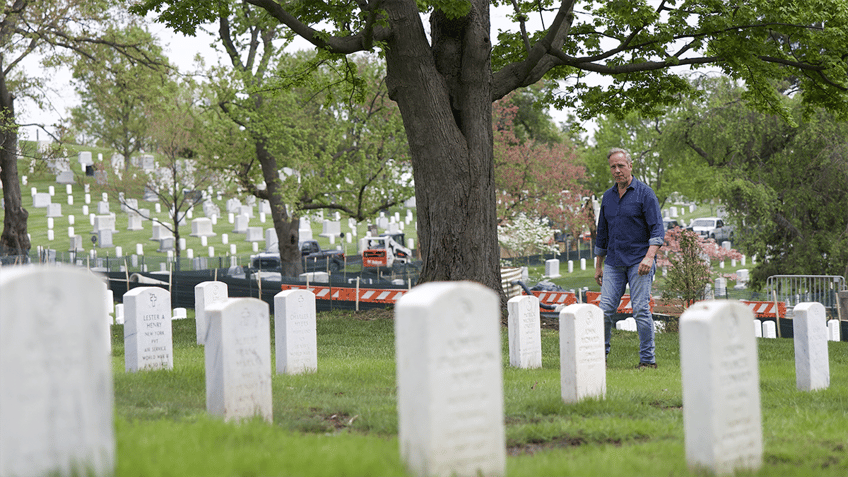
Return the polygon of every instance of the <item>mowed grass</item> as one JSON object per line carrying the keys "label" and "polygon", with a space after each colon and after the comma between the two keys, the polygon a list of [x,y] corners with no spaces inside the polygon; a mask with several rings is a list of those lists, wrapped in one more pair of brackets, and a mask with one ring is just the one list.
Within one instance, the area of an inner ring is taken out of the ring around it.
{"label": "mowed grass", "polygon": [[[174,321],[174,370],[125,374],[121,325],[112,327],[118,450],[117,476],[344,476],[380,476],[407,475],[398,448],[393,325],[390,312],[338,312],[318,314],[318,373],[294,376],[273,375],[273,425],[258,420],[230,424],[206,414],[203,347],[196,344],[195,323],[189,310],[189,319]],[[507,474],[511,476],[706,476],[705,471],[688,469],[685,458],[678,334],[657,334],[658,370],[636,370],[638,339],[636,334],[616,330],[607,371],[607,398],[566,405],[560,398],[558,331],[551,329],[542,330],[543,368],[534,370],[513,369],[509,366],[506,328],[501,333],[503,354],[505,419],[508,451]],[[762,470],[738,475],[848,476],[848,343],[829,342],[832,386],[825,390],[804,393],[796,389],[792,340],[759,340],[759,350],[763,419],[764,460]]]}

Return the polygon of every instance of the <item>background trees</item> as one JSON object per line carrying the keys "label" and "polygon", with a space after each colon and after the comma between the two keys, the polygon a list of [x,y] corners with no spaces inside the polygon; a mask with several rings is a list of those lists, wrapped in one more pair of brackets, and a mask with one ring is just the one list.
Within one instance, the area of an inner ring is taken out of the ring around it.
{"label": "background trees", "polygon": [[844,186],[848,177],[848,148],[846,144],[848,125],[837,116],[823,109],[809,109],[800,95],[780,96],[780,108],[788,113],[789,123],[782,116],[755,112],[745,108],[742,100],[747,91],[726,78],[705,84],[705,96],[682,116],[676,134],[684,145],[708,166],[714,179],[716,193],[732,218],[737,222],[737,248],[762,260],[751,274],[752,286],[757,287],[763,284],[768,276],[778,274],[824,274],[845,275],[848,271],[848,217],[844,212],[848,206],[848,195]]}
{"label": "background trees", "polygon": [[290,55],[283,52],[284,28],[269,17],[265,11],[245,3],[217,16],[219,42],[227,54],[229,65],[213,68],[211,76],[213,118],[206,126],[211,133],[205,142],[204,150],[214,167],[227,172],[240,188],[257,197],[269,201],[279,245],[283,276],[296,276],[301,270],[298,230],[298,217],[303,210],[334,209],[358,220],[374,216],[381,210],[406,199],[412,194],[409,179],[402,177],[397,169],[406,159],[406,144],[396,107],[388,100],[382,70],[373,66],[365,58],[351,59],[311,54]]}
{"label": "background trees", "polygon": [[[17,167],[18,151],[18,125],[15,107],[15,99],[27,94],[39,99],[46,81],[44,75],[54,65],[69,61],[68,56],[73,54],[94,57],[90,47],[97,45],[108,45],[143,62],[154,63],[155,59],[147,55],[147,45],[140,42],[124,43],[101,37],[100,32],[113,22],[111,13],[105,4],[81,0],[14,0],[4,2],[0,16],[0,181],[3,187],[4,209],[4,225],[0,241],[0,255],[26,254],[30,247],[26,223],[28,214],[22,205]],[[38,73],[22,70],[22,61],[29,56],[41,54],[43,70]]]}
{"label": "background trees", "polygon": [[104,40],[128,44],[147,44],[149,57],[155,58],[156,64],[143,63],[132,57],[121,54],[113,48],[104,44],[96,44],[91,47],[91,56],[78,56],[73,66],[73,77],[76,91],[80,99],[80,106],[71,109],[71,121],[73,129],[95,140],[98,144],[115,150],[125,158],[125,164],[129,168],[131,156],[151,145],[149,129],[151,125],[150,113],[166,95],[164,90],[172,85],[170,66],[159,45],[150,33],[141,26],[132,23],[123,28],[111,26],[103,35]]}
{"label": "background trees", "polygon": [[[499,224],[511,221],[521,215],[535,219],[542,218],[553,228],[576,236],[591,221],[582,206],[587,192],[583,189],[584,169],[576,148],[552,126],[552,122],[547,115],[529,114],[525,111],[534,107],[524,99],[533,96],[525,94],[512,94],[495,103],[493,128],[495,173],[498,203],[497,208]],[[528,116],[534,119],[528,122]]]}

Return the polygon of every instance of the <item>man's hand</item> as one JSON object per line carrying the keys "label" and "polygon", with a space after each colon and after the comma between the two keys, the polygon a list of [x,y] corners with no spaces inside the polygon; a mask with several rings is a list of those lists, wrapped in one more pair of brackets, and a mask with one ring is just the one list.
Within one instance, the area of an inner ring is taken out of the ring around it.
{"label": "man's hand", "polygon": [[[603,272],[603,268],[599,267],[595,269],[595,279],[598,284],[598,285],[602,285]],[[641,266],[640,268],[640,273],[641,271]]]}
{"label": "man's hand", "polygon": [[650,272],[654,262],[654,257],[649,258],[647,256],[640,262],[638,270],[639,275],[646,275]]}

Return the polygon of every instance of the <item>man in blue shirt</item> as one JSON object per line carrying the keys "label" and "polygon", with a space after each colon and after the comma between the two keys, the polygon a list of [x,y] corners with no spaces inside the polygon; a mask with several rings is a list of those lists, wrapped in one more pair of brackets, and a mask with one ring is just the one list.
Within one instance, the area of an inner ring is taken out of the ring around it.
{"label": "man in blue shirt", "polygon": [[649,303],[652,283],[655,271],[655,255],[664,242],[665,232],[658,200],[653,190],[647,185],[632,176],[632,162],[629,152],[613,147],[608,154],[608,163],[616,184],[604,193],[598,218],[595,252],[596,257],[595,278],[601,289],[600,305],[605,317],[606,354],[610,352],[612,316],[616,312],[627,283],[630,287],[631,304],[640,340],[640,361],[636,368],[656,368],[653,321]]}

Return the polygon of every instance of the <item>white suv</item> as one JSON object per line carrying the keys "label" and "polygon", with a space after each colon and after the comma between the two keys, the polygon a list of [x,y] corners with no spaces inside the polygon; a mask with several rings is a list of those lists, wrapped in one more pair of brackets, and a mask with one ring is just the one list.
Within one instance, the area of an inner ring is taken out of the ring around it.
{"label": "white suv", "polygon": [[724,223],[723,219],[716,217],[695,218],[691,223],[688,228],[699,234],[702,238],[711,238],[719,242],[726,240],[732,240],[734,235],[733,226]]}

